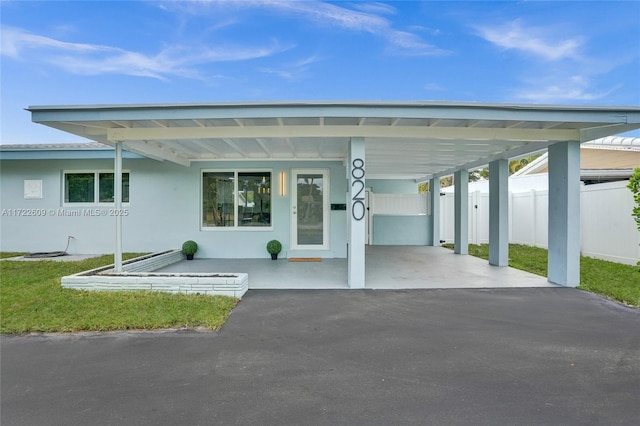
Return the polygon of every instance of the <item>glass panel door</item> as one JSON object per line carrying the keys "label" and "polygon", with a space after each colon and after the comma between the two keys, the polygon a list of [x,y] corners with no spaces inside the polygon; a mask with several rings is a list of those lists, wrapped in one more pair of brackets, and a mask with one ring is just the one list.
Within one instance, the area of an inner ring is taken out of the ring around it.
{"label": "glass panel door", "polygon": [[292,247],[296,249],[328,249],[328,190],[329,186],[328,177],[328,170],[321,169],[317,170],[292,170]]}

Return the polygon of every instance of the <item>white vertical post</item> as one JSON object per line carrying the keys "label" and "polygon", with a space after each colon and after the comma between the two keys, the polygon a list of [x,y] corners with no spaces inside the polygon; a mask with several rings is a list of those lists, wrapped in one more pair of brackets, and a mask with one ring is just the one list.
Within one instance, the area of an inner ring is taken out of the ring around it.
{"label": "white vertical post", "polygon": [[454,253],[459,254],[468,254],[468,244],[469,240],[468,235],[468,170],[460,170],[454,173],[454,209],[455,213],[454,224]]}
{"label": "white vertical post", "polygon": [[440,177],[434,177],[429,181],[429,185],[431,209],[430,223],[431,231],[431,246],[440,246]]}
{"label": "white vertical post", "polygon": [[508,213],[508,162],[505,158],[491,162],[489,166],[489,264],[497,266],[508,266],[508,245],[509,241],[508,234],[509,228]]}
{"label": "white vertical post", "polygon": [[548,147],[549,175],[548,227],[548,282],[576,288],[580,282],[580,142],[560,142]]}
{"label": "white vertical post", "polygon": [[537,225],[538,221],[537,206],[537,199],[536,190],[532,188],[531,192],[532,200],[531,206],[532,205],[532,213],[533,218],[532,225],[532,234],[533,232],[532,241],[532,245],[537,248]]}
{"label": "white vertical post", "polygon": [[350,288],[365,288],[365,242],[366,235],[365,222],[366,211],[365,204],[365,190],[366,186],[365,177],[365,142],[364,138],[358,137],[351,138],[349,149],[349,161],[347,168],[349,186],[348,197],[348,213],[349,232],[348,239],[349,243],[348,250],[348,284]]}
{"label": "white vertical post", "polygon": [[122,215],[118,213],[122,210],[122,141],[115,142],[114,186],[115,218],[115,241],[114,264],[115,272],[122,272]]}

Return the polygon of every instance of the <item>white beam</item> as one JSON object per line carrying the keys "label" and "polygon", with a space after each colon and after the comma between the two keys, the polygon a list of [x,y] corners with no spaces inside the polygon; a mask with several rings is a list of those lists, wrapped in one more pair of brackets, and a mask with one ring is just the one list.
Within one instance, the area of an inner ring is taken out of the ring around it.
{"label": "white beam", "polygon": [[440,178],[432,178],[429,183],[429,192],[431,208],[430,222],[431,232],[431,246],[440,246]]}
{"label": "white beam", "polygon": [[417,179],[418,183],[424,182],[435,176],[442,177],[454,174],[459,167],[463,167],[467,169],[472,169],[486,165],[495,160],[504,159],[516,158],[525,154],[531,155],[544,150],[551,144],[547,142],[535,142],[510,150],[502,152],[498,154],[465,163],[459,166],[455,166],[434,174],[427,174]]}
{"label": "white beam", "polygon": [[122,142],[116,142],[115,147],[114,170],[114,205],[116,214],[115,215],[115,240],[114,263],[114,270],[118,273],[122,272],[122,215],[118,213],[122,210]]}
{"label": "white beam", "polygon": [[223,138],[223,141],[228,144],[227,145],[240,154],[245,157],[248,157],[248,154],[242,149],[234,142],[228,138]]}
{"label": "white beam", "polygon": [[580,130],[580,141],[585,142],[616,134],[622,133],[634,130],[638,128],[637,124],[613,124],[611,125],[594,127]]}
{"label": "white beam", "polygon": [[468,254],[468,246],[469,242],[468,235],[468,170],[457,170],[454,175],[454,253],[459,254]]}
{"label": "white beam", "polygon": [[132,152],[154,159],[161,161],[169,161],[188,167],[190,166],[190,160],[179,156],[167,149],[166,148],[157,146],[145,141],[125,141],[126,150]]}
{"label": "white beam", "polygon": [[214,155],[216,157],[221,157],[222,155],[219,151],[214,148],[212,143],[207,143],[202,140],[194,140],[193,143],[198,146],[202,148],[209,153]]}
{"label": "white beam", "polygon": [[536,129],[440,127],[408,126],[362,126],[336,125],[334,126],[284,126],[208,127],[135,128],[108,128],[108,139],[113,141],[122,140],[156,140],[179,139],[228,138],[265,138],[310,137],[339,137],[392,138],[396,139],[411,138],[415,139],[430,138],[481,140],[551,141],[579,140],[579,130],[571,129],[541,130]]}

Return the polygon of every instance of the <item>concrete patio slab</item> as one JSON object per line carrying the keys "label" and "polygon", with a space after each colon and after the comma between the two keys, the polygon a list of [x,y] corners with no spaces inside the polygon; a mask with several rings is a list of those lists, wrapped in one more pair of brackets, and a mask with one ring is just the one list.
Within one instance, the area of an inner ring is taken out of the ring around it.
{"label": "concrete patio slab", "polygon": [[[441,247],[419,246],[366,246],[366,289],[428,289],[451,288],[499,288],[522,287],[558,287],[547,282],[546,278],[512,268],[490,266],[486,260],[467,255],[455,255],[451,250]],[[275,261],[268,259],[195,259],[191,261],[181,261],[158,270],[157,272],[209,272],[224,273],[245,272],[249,274],[249,289],[347,289],[347,259],[324,259],[320,262],[288,262],[286,258]]]}

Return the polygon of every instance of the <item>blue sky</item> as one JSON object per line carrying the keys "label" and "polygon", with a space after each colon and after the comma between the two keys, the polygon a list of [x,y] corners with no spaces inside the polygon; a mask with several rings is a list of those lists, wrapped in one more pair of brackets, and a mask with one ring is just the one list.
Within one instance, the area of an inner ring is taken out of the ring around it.
{"label": "blue sky", "polygon": [[23,109],[29,105],[296,100],[440,100],[547,104],[640,105],[640,1],[558,2],[529,1],[491,2],[429,2],[209,1],[1,1],[1,143],[67,143],[77,138],[30,122],[30,114]]}

